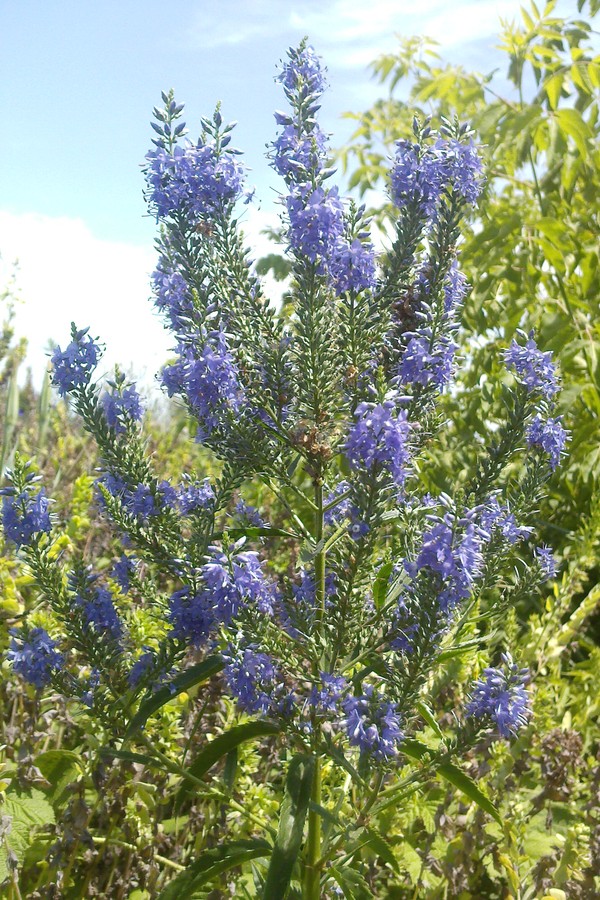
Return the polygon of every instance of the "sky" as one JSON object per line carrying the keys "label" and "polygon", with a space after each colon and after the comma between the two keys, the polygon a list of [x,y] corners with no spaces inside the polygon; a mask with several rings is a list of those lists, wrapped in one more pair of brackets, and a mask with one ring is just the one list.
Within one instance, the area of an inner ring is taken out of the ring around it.
{"label": "sky", "polygon": [[[425,34],[439,41],[442,57],[486,73],[502,61],[496,50],[501,19],[520,19],[518,0],[332,0],[115,0],[88,2],[80,0],[0,0],[0,100],[4,124],[0,153],[0,293],[18,259],[16,331],[30,341],[27,361],[37,383],[46,365],[48,342],[67,344],[71,319],[106,343],[105,370],[116,363],[147,383],[165,360],[172,342],[149,303],[149,276],[155,264],[156,222],[145,212],[140,165],[151,143],[150,117],[163,89],[173,88],[178,101],[185,102],[190,137],[198,134],[200,116],[210,115],[220,99],[225,120],[237,120],[234,143],[245,151],[249,184],[256,186],[257,203],[245,210],[245,228],[257,257],[269,247],[260,229],[277,222],[275,200],[282,185],[264,157],[266,143],[275,137],[273,110],[285,105],[274,76],[287,48],[307,35],[328,66],[330,87],[322,102],[321,125],[338,145],[349,136],[351,125],[341,113],[366,109],[383,91],[371,77],[367,63],[397,46],[397,35]],[[563,0],[569,12],[576,13],[576,0]]]}

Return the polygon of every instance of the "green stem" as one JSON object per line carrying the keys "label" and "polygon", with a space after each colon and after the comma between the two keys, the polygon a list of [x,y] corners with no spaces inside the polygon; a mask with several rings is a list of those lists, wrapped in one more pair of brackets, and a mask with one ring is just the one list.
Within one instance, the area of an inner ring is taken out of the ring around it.
{"label": "green stem", "polygon": [[[304,900],[317,900],[321,897],[320,886],[320,871],[319,862],[321,855],[321,817],[317,807],[322,805],[322,775],[319,749],[320,739],[320,726],[315,716],[313,716],[313,744],[315,756],[315,768],[311,793],[312,806],[308,814],[308,832],[303,895]],[[315,608],[317,630],[322,632],[325,610],[325,547],[315,557]],[[314,538],[317,545],[322,544],[324,519],[323,508],[323,482],[320,472],[315,477],[315,533]],[[319,678],[320,664],[314,664],[314,677]]]}

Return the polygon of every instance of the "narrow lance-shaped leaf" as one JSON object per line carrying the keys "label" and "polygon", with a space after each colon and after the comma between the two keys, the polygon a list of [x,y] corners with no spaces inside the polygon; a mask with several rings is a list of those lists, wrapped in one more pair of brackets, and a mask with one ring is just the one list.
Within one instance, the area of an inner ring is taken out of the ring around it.
{"label": "narrow lance-shaped leaf", "polygon": [[198,889],[221,873],[255,859],[268,857],[271,851],[271,847],[265,840],[256,840],[233,841],[202,852],[199,859],[193,863],[183,872],[169,883],[158,896],[158,900],[183,900],[183,898],[191,898]]}
{"label": "narrow lance-shaped leaf", "polygon": [[305,820],[309,805],[315,762],[313,757],[300,754],[293,758],[289,765],[285,788],[285,796],[282,804],[277,838],[274,846],[263,894],[263,900],[283,900],[287,894],[294,866],[301,848]]}
{"label": "narrow lance-shaped leaf", "polygon": [[[190,776],[199,779],[214,765],[220,760],[241,744],[247,741],[276,734],[280,731],[280,727],[273,723],[264,721],[252,721],[241,725],[235,726],[216,738],[205,746],[196,757],[187,770]],[[181,788],[177,799],[180,800],[188,788],[185,782]]]}
{"label": "narrow lance-shaped leaf", "polygon": [[139,709],[130,722],[123,741],[129,740],[135,732],[144,726],[149,717],[174,698],[177,694],[205,681],[222,670],[224,662],[220,656],[211,656],[199,664],[191,667],[178,675],[141,703]]}
{"label": "narrow lance-shaped leaf", "polygon": [[457,767],[449,762],[438,767],[436,774],[444,778],[456,787],[472,801],[495,819],[498,824],[503,825],[503,820],[493,803],[485,796],[472,779]]}

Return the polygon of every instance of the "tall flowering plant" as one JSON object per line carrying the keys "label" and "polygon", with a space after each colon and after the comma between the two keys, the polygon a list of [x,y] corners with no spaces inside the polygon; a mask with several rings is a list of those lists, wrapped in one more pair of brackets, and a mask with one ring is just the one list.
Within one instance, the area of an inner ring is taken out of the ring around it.
{"label": "tall flowering plant", "polygon": [[[113,525],[124,552],[105,572],[86,557],[60,557],[49,501],[29,465],[18,459],[3,501],[4,533],[19,549],[52,613],[47,629],[34,622],[15,631],[10,656],[14,670],[40,690],[49,685],[86,705],[108,734],[107,752],[127,756],[129,744],[143,745],[149,758],[201,793],[214,790],[238,815],[245,815],[244,801],[204,780],[212,766],[245,740],[275,739],[287,774],[278,830],[253,818],[254,840],[223,843],[216,863],[207,851],[164,890],[163,897],[187,896],[221,872],[254,859],[255,896],[366,896],[361,860],[366,847],[391,869],[397,864],[388,842],[376,829],[377,816],[438,773],[498,820],[496,807],[460,768],[460,759],[484,737],[509,739],[528,724],[532,710],[528,676],[500,640],[499,623],[518,598],[555,573],[549,548],[535,548],[530,518],[545,481],[560,461],[567,437],[552,407],[559,384],[550,355],[539,351],[532,335],[517,335],[505,352],[505,379],[495,389],[505,417],[495,422],[471,472],[458,472],[453,495],[435,488],[435,453],[444,451],[444,427],[437,401],[466,361],[457,356],[461,303],[469,288],[458,263],[461,223],[485,187],[480,152],[466,126],[414,122],[414,142],[399,141],[390,170],[389,190],[398,215],[389,247],[377,253],[363,209],[344,199],[329,178],[327,139],[316,119],[326,79],[319,57],[305,42],[289,53],[278,77],[289,106],[275,115],[280,132],[269,148],[270,163],[283,180],[282,215],[292,273],[287,303],[279,309],[267,299],[245,248],[237,209],[244,194],[244,169],[219,110],[203,123],[198,142],[186,140],[181,107],[169,93],[155,111],[154,144],[144,167],[148,205],[160,224],[154,299],[175,339],[174,358],[161,372],[162,384],[196,422],[196,440],[220,462],[218,478],[185,472],[177,485],[159,478],[145,450],[139,392],[119,374],[101,390],[93,377],[102,350],[86,331],[73,329],[69,345],[52,356],[54,382],[97,440],[103,465],[96,490],[100,511]],[[210,679],[235,699],[243,718],[185,766],[162,752],[147,732],[150,717],[180,690]],[[441,679],[450,658],[473,657],[474,679],[463,706],[445,718]],[[259,482],[276,497],[282,514],[277,526],[236,498],[248,481]],[[131,627],[138,608],[149,609],[155,628],[149,647],[136,646]],[[485,655],[493,665],[478,671]]]}

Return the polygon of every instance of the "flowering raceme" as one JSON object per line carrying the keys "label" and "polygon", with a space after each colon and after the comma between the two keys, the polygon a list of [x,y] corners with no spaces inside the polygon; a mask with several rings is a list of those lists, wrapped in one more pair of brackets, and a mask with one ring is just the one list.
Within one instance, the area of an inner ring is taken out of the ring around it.
{"label": "flowering raceme", "polygon": [[[248,715],[210,743],[211,753],[269,735],[278,748],[268,758],[289,761],[289,808],[305,813],[308,840],[284,878],[307,900],[333,895],[336,884],[351,896],[341,871],[354,859],[353,824],[336,831],[342,811],[368,839],[367,819],[451,768],[486,735],[509,737],[528,725],[534,696],[524,687],[528,676],[507,654],[498,668],[487,668],[470,689],[448,677],[447,658],[462,657],[456,678],[487,651],[495,659],[506,631],[495,626],[524,595],[556,572],[549,548],[536,547],[531,513],[565,450],[566,434],[555,409],[559,381],[551,355],[539,349],[533,337],[517,334],[503,357],[510,374],[488,392],[496,427],[490,438],[444,431],[467,390],[449,390],[462,365],[460,311],[469,286],[459,266],[461,225],[483,190],[483,165],[473,133],[457,123],[414,122],[414,141],[399,141],[388,174],[396,218],[391,246],[376,251],[366,210],[341,195],[328,166],[326,137],[316,121],[326,78],[319,57],[305,41],[290,51],[279,77],[290,110],[275,114],[280,132],[268,148],[272,167],[281,178],[282,238],[291,276],[283,305],[272,304],[242,239],[235,203],[243,197],[243,168],[219,109],[203,122],[197,144],[184,139],[183,108],[169,92],[155,113],[155,139],[144,168],[148,208],[162,222],[153,285],[156,305],[173,337],[173,357],[160,373],[164,390],[187,413],[183,419],[198,442],[196,469],[165,479],[146,449],[141,395],[118,371],[105,387],[94,376],[102,349],[86,332],[73,329],[71,344],[53,353],[53,381],[99,444],[97,508],[113,535],[110,554],[92,565],[90,545],[79,555],[52,527],[46,493],[34,491],[32,469],[17,456],[3,505],[4,529],[47,596],[55,641],[35,621],[9,651],[14,671],[39,689],[50,686],[85,706],[112,742],[139,741],[160,767],[167,757],[136,725],[189,687],[214,677],[208,699],[225,692],[236,704],[220,704],[204,728],[205,702],[185,701],[191,735],[215,730],[223,708]],[[255,883],[269,885],[281,875],[261,871]],[[178,757],[165,771],[188,777]],[[242,805],[219,785],[219,802]],[[322,842],[321,813],[335,836]],[[190,893],[178,874],[174,889]]]}

